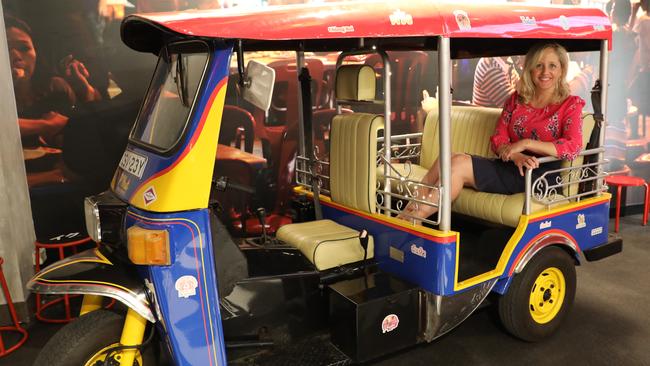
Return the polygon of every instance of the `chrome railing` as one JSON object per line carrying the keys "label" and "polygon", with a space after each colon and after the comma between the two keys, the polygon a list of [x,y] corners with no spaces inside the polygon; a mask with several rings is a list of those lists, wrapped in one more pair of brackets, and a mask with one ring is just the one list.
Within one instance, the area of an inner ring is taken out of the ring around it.
{"label": "chrome railing", "polygon": [[[411,159],[415,160],[419,159],[421,148],[421,142],[412,142],[412,140],[421,139],[422,133],[412,133],[408,134],[398,135],[391,137],[391,160],[404,160]],[[379,157],[385,157],[383,142],[385,137],[379,137],[378,141],[381,145],[377,153],[379,162]]]}
{"label": "chrome railing", "polygon": [[318,149],[315,148],[314,156],[316,157],[312,163],[309,158],[302,156],[297,156],[296,167],[296,183],[310,191],[312,191],[312,182],[315,178],[319,192],[330,195],[329,184],[330,179],[329,174],[329,162],[318,158]]}
{"label": "chrome railing", "polygon": [[[533,182],[532,179],[532,170],[527,170],[525,175],[526,185],[526,197],[523,212],[528,215],[531,213],[533,200],[548,207],[566,201],[579,201],[586,196],[592,196],[607,190],[607,186],[603,183],[603,179],[608,175],[600,167],[606,164],[606,160],[589,163],[549,170],[544,173]],[[592,188],[579,193],[571,194],[571,188],[583,183],[593,182]],[[582,151],[579,156],[597,155],[603,152],[605,148],[596,148]],[[540,164],[556,161],[560,160],[553,157],[543,157],[538,159]],[[550,181],[550,177],[555,177],[555,181]]]}
{"label": "chrome railing", "polygon": [[[404,169],[399,169],[390,162],[385,161],[384,157],[379,154],[380,165],[387,165],[388,175],[378,174],[377,185],[377,197],[376,204],[378,209],[385,213],[398,214],[415,224],[419,222],[435,225],[439,225],[439,220],[438,216],[433,220],[413,216],[404,210],[409,203],[412,209],[417,211],[424,205],[434,208],[437,212],[440,207],[440,203],[441,191],[440,187],[429,185],[417,180],[412,180],[412,164],[408,161],[400,166]],[[381,183],[386,180],[390,180],[392,189],[389,191],[385,190]],[[384,199],[385,194],[398,200],[391,200],[391,205],[387,205]],[[429,199],[435,195],[437,196],[436,202]],[[384,169],[378,169],[380,173]]]}

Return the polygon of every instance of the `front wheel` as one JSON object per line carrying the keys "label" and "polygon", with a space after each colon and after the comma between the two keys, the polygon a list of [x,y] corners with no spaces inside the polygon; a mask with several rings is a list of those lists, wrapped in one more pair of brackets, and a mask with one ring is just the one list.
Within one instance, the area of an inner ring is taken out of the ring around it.
{"label": "front wheel", "polygon": [[[125,316],[106,310],[96,310],[82,316],[62,328],[51,338],[40,352],[33,365],[64,366],[85,366],[120,365],[118,352],[110,352],[113,347],[118,346],[125,319]],[[156,364],[146,350],[143,355],[138,352],[133,365],[146,366]],[[110,355],[109,361],[104,363],[108,353]]]}
{"label": "front wheel", "polygon": [[557,247],[549,247],[540,251],[513,280],[507,293],[499,299],[499,316],[505,328],[513,335],[523,340],[532,342],[541,340],[553,334],[559,327],[572,305],[576,290],[576,277],[574,261],[565,251]]}

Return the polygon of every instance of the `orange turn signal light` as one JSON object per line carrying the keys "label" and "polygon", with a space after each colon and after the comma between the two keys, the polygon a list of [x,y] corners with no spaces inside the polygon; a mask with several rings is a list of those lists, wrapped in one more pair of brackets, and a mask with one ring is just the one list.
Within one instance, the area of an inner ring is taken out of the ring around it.
{"label": "orange turn signal light", "polygon": [[127,243],[129,259],[135,264],[144,265],[171,265],[169,238],[169,234],[167,230],[153,230],[147,229],[137,226],[132,226],[127,231]]}

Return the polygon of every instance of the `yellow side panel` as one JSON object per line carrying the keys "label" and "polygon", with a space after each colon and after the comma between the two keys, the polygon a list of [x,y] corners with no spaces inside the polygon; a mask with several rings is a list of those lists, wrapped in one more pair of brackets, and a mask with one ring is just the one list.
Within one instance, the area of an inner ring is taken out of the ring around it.
{"label": "yellow side panel", "polygon": [[[206,208],[208,203],[210,191],[222,114],[226,91],[226,83],[222,82],[218,87],[217,95],[210,106],[202,131],[195,131],[200,134],[194,145],[190,147],[189,152],[171,169],[141,186],[132,197],[130,203],[136,207],[155,212],[170,212]],[[152,187],[155,192],[156,199],[147,205],[144,200],[145,192]]]}

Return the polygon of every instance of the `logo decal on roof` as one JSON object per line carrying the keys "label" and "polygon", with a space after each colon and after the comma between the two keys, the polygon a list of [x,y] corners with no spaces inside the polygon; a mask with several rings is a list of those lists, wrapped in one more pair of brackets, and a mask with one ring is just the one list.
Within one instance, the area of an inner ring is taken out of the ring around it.
{"label": "logo decal on roof", "polygon": [[460,30],[466,31],[471,29],[471,23],[468,14],[463,10],[454,10],[453,13],[454,16],[457,24]]}
{"label": "logo decal on roof", "polygon": [[389,17],[391,25],[395,26],[396,25],[412,25],[413,23],[413,16],[399,9],[396,9]]}
{"label": "logo decal on roof", "polygon": [[601,24],[597,24],[599,25],[595,25],[594,24],[593,29],[599,31],[603,31],[605,30],[605,26]]}
{"label": "logo decal on roof", "polygon": [[526,16],[520,16],[520,19],[523,24],[528,25],[533,25],[533,26],[537,25],[536,19],[533,15],[532,17]]}
{"label": "logo decal on roof", "polygon": [[563,30],[569,30],[570,28],[570,24],[569,20],[566,16],[562,15],[559,18],[559,23]]}
{"label": "logo decal on roof", "polygon": [[331,33],[346,33],[353,32],[355,31],[354,26],[350,25],[346,25],[348,26],[329,26],[328,28],[328,32]]}

